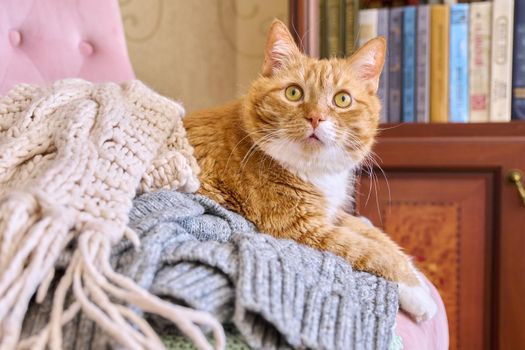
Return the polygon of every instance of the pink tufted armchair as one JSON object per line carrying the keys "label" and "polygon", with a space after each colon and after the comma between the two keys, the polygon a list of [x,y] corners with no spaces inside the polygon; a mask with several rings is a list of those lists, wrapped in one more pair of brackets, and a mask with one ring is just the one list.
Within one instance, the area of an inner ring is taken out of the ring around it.
{"label": "pink tufted armchair", "polygon": [[109,81],[120,82],[135,78],[128,56],[118,4],[118,0],[0,0],[0,94],[4,93],[14,85],[21,82],[42,84],[56,80],[71,77],[77,77],[96,82]]}

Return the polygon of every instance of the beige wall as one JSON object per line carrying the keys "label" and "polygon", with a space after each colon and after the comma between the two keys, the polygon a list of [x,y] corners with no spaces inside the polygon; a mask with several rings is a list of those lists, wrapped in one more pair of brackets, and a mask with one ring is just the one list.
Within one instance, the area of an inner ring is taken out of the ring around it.
{"label": "beige wall", "polygon": [[266,32],[271,21],[276,17],[286,21],[288,0],[119,0],[130,57],[137,77],[159,92],[182,102],[188,111],[220,104],[243,94],[252,79],[256,77],[262,63]]}

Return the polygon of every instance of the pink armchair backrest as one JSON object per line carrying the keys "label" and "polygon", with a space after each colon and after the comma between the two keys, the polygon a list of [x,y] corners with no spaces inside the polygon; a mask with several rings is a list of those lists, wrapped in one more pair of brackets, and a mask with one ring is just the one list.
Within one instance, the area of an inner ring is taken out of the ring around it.
{"label": "pink armchair backrest", "polygon": [[117,0],[0,0],[0,94],[4,93],[14,85],[21,82],[43,84],[56,80],[71,77],[83,78],[94,82],[111,81],[120,82],[134,78],[127,51],[119,8]]}

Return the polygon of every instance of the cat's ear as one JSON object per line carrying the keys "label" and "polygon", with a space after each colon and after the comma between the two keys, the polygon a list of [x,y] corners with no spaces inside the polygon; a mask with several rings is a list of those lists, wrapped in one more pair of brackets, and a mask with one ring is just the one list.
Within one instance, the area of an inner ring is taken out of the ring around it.
{"label": "cat's ear", "polygon": [[302,54],[295,43],[293,38],[288,29],[284,23],[276,19],[273,22],[270,28],[268,35],[262,72],[263,76],[271,76],[280,69],[287,66],[295,58]]}
{"label": "cat's ear", "polygon": [[378,37],[369,41],[356,52],[349,59],[352,71],[356,73],[359,79],[363,81],[366,85],[368,90],[371,92],[376,93],[378,89],[380,75],[384,65],[387,45],[386,40],[382,37]]}

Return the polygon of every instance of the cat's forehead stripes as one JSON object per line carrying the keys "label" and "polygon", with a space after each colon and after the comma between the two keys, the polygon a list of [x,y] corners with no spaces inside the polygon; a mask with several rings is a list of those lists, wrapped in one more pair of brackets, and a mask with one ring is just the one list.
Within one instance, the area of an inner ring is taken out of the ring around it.
{"label": "cat's forehead stripes", "polygon": [[349,88],[351,83],[349,71],[347,71],[347,65],[341,64],[341,60],[337,59],[311,61],[309,58],[301,67],[304,83],[309,87],[314,87],[318,90],[330,90],[326,92],[333,92],[332,90],[336,89]]}

